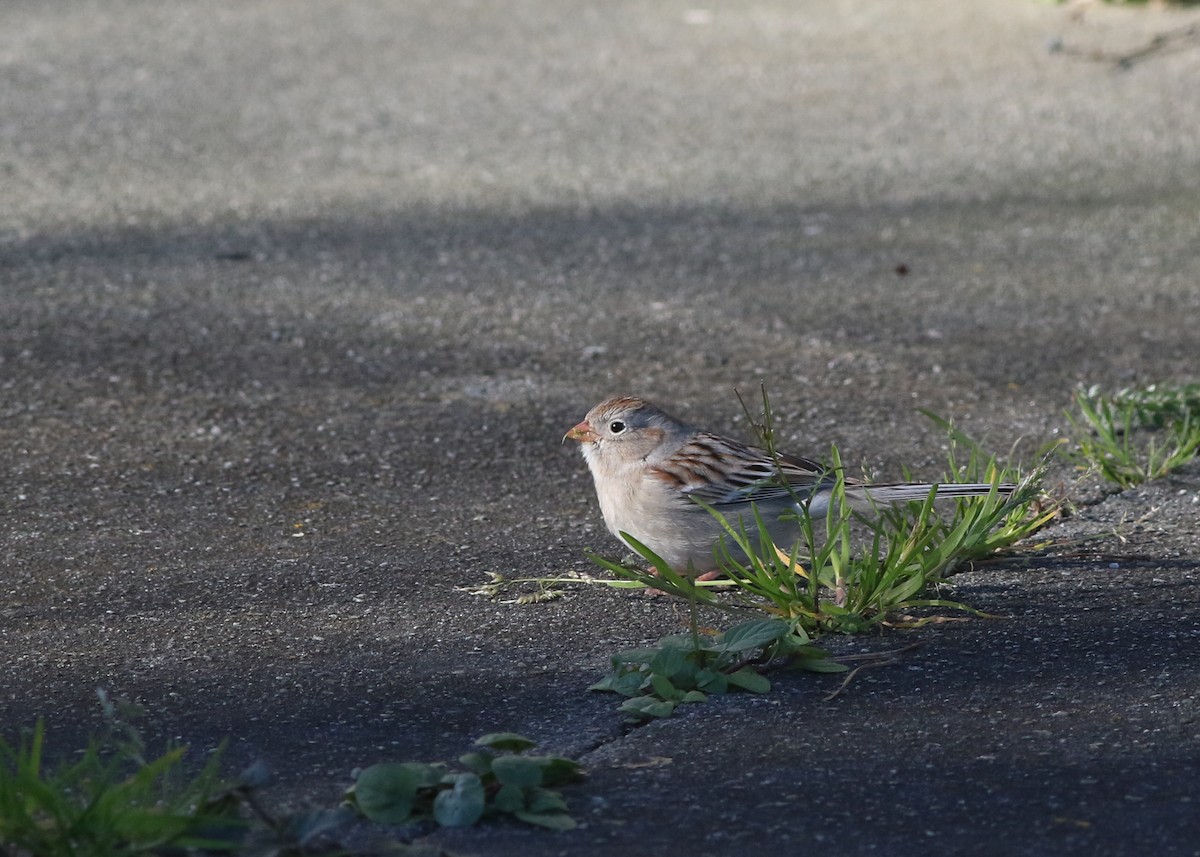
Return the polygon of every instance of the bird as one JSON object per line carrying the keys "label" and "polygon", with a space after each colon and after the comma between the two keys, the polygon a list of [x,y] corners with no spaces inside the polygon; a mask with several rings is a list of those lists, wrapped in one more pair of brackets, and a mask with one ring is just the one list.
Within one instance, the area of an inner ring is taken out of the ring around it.
{"label": "bird", "polygon": [[[631,550],[630,536],[655,553],[678,573],[710,579],[716,572],[715,548],[727,531],[704,506],[709,506],[736,527],[740,519],[747,527],[756,528],[753,510],[757,510],[776,545],[791,546],[801,535],[798,518],[802,504],[813,517],[827,512],[837,480],[835,472],[808,458],[770,452],[687,424],[643,398],[623,395],[609,398],[589,410],[584,419],[567,431],[563,438],[578,442],[594,481],[596,494],[607,529]],[[937,497],[968,497],[1010,493],[1014,485],[983,483],[871,483],[845,478],[845,495],[851,506],[862,507],[926,500],[935,488]],[[741,553],[731,545],[735,558]]]}

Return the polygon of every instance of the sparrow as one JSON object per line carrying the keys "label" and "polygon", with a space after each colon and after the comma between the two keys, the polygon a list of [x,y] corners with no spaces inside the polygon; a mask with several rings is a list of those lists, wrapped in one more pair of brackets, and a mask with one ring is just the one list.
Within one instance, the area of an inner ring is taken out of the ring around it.
{"label": "sparrow", "polygon": [[[628,535],[648,547],[678,573],[709,577],[717,565],[714,548],[727,531],[700,502],[711,507],[737,528],[740,521],[752,534],[756,528],[752,507],[757,510],[774,542],[788,548],[802,535],[797,518],[805,506],[812,517],[827,512],[837,479],[831,470],[809,459],[783,454],[772,455],[765,450],[691,426],[644,399],[620,395],[597,404],[562,439],[578,441],[592,476],[606,528],[629,548]],[[937,497],[968,497],[1011,492],[1015,486],[984,483],[870,483],[846,478],[846,499],[857,508],[925,500],[935,488]]]}

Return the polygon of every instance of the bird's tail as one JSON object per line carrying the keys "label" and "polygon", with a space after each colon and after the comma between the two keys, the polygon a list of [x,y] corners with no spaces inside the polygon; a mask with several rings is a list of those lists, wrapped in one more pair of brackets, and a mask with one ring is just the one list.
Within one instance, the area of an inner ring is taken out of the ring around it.
{"label": "bird's tail", "polygon": [[913,501],[923,502],[935,488],[937,499],[948,498],[985,496],[991,493],[994,487],[998,495],[1006,496],[1012,493],[1017,486],[1013,484],[1003,483],[994,486],[990,483],[895,483],[891,484],[873,484],[865,486],[857,486],[853,489],[848,488],[848,495],[852,493],[877,504],[895,504]]}

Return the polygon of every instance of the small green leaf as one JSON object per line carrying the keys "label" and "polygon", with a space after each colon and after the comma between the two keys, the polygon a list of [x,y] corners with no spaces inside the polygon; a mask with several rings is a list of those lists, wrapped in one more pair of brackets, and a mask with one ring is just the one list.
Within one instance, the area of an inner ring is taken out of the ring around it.
{"label": "small green leaf", "polygon": [[402,824],[410,818],[418,789],[435,786],[442,777],[442,770],[434,766],[417,763],[384,763],[371,766],[360,773],[353,788],[355,803],[363,814],[374,822],[388,824]]}
{"label": "small green leaf", "polygon": [[540,788],[531,789],[528,798],[528,811],[536,813],[544,813],[556,811],[566,812],[568,808],[564,799],[558,792]]}
{"label": "small green leaf", "polygon": [[675,687],[667,676],[655,672],[651,677],[651,685],[658,696],[665,700],[677,700],[681,698],[684,693]]}
{"label": "small green leaf", "polygon": [[495,759],[492,764],[492,771],[500,783],[525,788],[541,785],[543,777],[543,769],[536,759],[520,756],[502,756]]}
{"label": "small green leaf", "polygon": [[788,623],[775,619],[751,620],[735,626],[727,631],[718,639],[716,647],[723,651],[740,652],[763,647],[785,636],[790,630]]}
{"label": "small green leaf", "polygon": [[491,733],[483,736],[475,742],[476,746],[482,746],[497,750],[516,752],[520,752],[536,747],[536,742],[519,734],[508,732],[502,733]]}
{"label": "small green leaf", "polygon": [[666,676],[672,676],[681,671],[686,661],[686,650],[673,646],[665,646],[659,650],[657,655],[650,662],[650,669],[654,673]]}
{"label": "small green leaf", "polygon": [[560,812],[546,813],[522,812],[513,813],[516,818],[527,823],[554,830],[564,831],[576,828],[576,823],[570,815]]}
{"label": "small green leaf", "polygon": [[485,809],[485,792],[479,777],[470,773],[456,775],[451,789],[441,791],[434,800],[433,813],[438,824],[448,827],[463,827],[472,825],[478,821]]}
{"label": "small green leaf", "polygon": [[684,694],[680,700],[683,703],[693,703],[706,701],[707,697],[705,693],[695,690],[691,690]]}
{"label": "small green leaf", "polygon": [[502,812],[511,814],[526,808],[526,800],[524,791],[521,787],[514,785],[504,785],[497,792],[493,802],[496,809]]}
{"label": "small green leaf", "polygon": [[697,685],[700,690],[712,694],[724,694],[727,690],[728,684],[728,680],[725,674],[712,670],[706,669],[700,671],[697,675]]}
{"label": "small green leaf", "polygon": [[645,717],[668,717],[673,713],[675,706],[674,702],[660,700],[655,697],[646,695],[628,699],[620,706],[620,710]]}
{"label": "small green leaf", "polygon": [[591,686],[590,690],[614,692],[624,696],[634,696],[639,695],[646,678],[645,674],[639,671],[620,674],[613,673]]}
{"label": "small green leaf", "polygon": [[670,675],[672,682],[680,690],[691,690],[697,687],[697,676],[702,668],[697,659],[705,657],[706,653],[696,650],[692,650],[681,666]]}
{"label": "small green leaf", "polygon": [[750,667],[744,667],[728,675],[727,678],[730,684],[755,693],[764,693],[769,691],[771,686],[769,681]]}
{"label": "small green leaf", "polygon": [[623,673],[613,672],[605,676],[601,679],[589,686],[587,690],[605,692],[616,692],[616,684],[623,677]]}
{"label": "small green leaf", "polygon": [[459,763],[471,773],[479,775],[484,778],[486,774],[492,773],[492,760],[497,758],[490,753],[465,753],[457,758]]}
{"label": "small green leaf", "polygon": [[547,756],[543,757],[532,757],[538,762],[542,769],[542,785],[551,786],[576,780],[582,777],[581,767],[578,763],[570,759],[557,756]]}
{"label": "small green leaf", "polygon": [[494,758],[490,753],[470,752],[459,757],[459,762],[470,771],[481,777],[491,772]]}

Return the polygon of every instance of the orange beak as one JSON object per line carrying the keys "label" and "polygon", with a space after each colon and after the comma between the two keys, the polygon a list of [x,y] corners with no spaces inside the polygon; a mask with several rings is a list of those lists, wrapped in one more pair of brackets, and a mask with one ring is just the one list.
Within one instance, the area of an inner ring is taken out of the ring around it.
{"label": "orange beak", "polygon": [[593,430],[586,420],[577,424],[566,433],[563,438],[563,442],[569,439],[582,443],[590,443],[598,440],[598,436]]}

